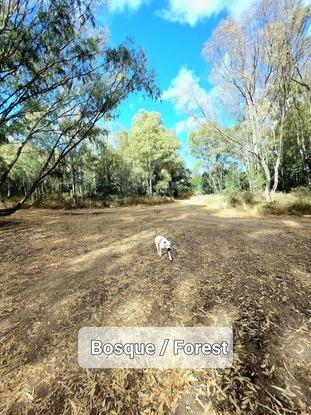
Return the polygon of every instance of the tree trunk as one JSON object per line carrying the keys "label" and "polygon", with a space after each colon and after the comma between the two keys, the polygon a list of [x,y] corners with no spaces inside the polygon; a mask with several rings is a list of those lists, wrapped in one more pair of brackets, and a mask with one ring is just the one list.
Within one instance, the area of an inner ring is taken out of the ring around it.
{"label": "tree trunk", "polygon": [[279,170],[281,163],[283,148],[283,143],[284,127],[286,103],[285,98],[284,100],[282,110],[281,122],[280,127],[280,132],[278,150],[277,154],[277,158],[274,169],[274,182],[272,190],[273,194],[277,190],[279,174]]}
{"label": "tree trunk", "polygon": [[[37,186],[44,181],[66,156],[69,153],[75,149],[83,140],[86,135],[80,139],[69,147],[62,151],[60,155],[56,161],[54,161],[51,167],[48,167],[53,155],[55,154],[55,150],[61,136],[60,136],[58,140],[54,145],[51,151],[49,156],[42,167],[37,177],[32,184],[29,190],[21,200],[14,206],[10,208],[0,209],[0,216],[6,216],[16,212],[29,198],[33,193]],[[93,118],[91,125],[88,129],[85,134],[87,134],[92,129],[99,118]]]}
{"label": "tree trunk", "polygon": [[152,181],[152,174],[150,171],[149,178],[149,190],[148,192],[151,197],[152,195],[153,190]]}
{"label": "tree trunk", "polygon": [[252,182],[251,174],[248,167],[246,169],[246,174],[249,187],[250,192],[254,193],[252,192],[254,192],[253,180]]}
{"label": "tree trunk", "polygon": [[7,198],[10,198],[11,194],[11,189],[10,180],[8,177],[7,182]]}
{"label": "tree trunk", "polygon": [[310,186],[311,184],[311,175],[309,163],[310,163],[310,159],[308,156],[307,152],[304,138],[303,129],[300,122],[299,125],[301,132],[301,140],[300,138],[300,134],[298,130],[296,134],[297,142],[297,143],[300,155],[302,162],[303,168],[305,172],[306,180],[307,185]]}
{"label": "tree trunk", "polygon": [[9,177],[9,175],[12,169],[18,160],[26,143],[27,143],[28,139],[26,139],[18,148],[15,155],[12,160],[5,169],[0,175],[0,188],[2,188],[8,179]]}
{"label": "tree trunk", "polygon": [[265,160],[262,159],[261,162],[264,171],[265,177],[265,190],[264,192],[267,197],[271,198],[271,177],[270,173],[269,168]]}
{"label": "tree trunk", "polygon": [[279,154],[275,165],[274,172],[274,181],[272,189],[272,193],[276,192],[278,184],[279,173],[279,169],[281,160],[281,154]]}
{"label": "tree trunk", "polygon": [[210,174],[211,179],[213,188],[214,188],[214,193],[217,194],[218,194],[218,191],[216,183],[214,178],[212,174]]}
{"label": "tree trunk", "polygon": [[274,167],[274,181],[272,189],[272,193],[275,193],[277,189],[278,185],[279,175],[279,171],[281,163],[282,154],[283,148],[283,129],[285,114],[285,112],[284,107],[282,111],[281,126],[279,141],[279,144],[277,154],[277,158]]}
{"label": "tree trunk", "polygon": [[3,216],[8,216],[14,213],[18,210],[19,210],[22,205],[23,204],[19,202],[19,203],[12,207],[1,209],[0,210],[0,217]]}
{"label": "tree trunk", "polygon": [[76,177],[74,164],[73,160],[71,160],[71,164],[72,182],[72,194],[75,206],[77,205],[77,201],[76,184]]}
{"label": "tree trunk", "polygon": [[79,171],[80,169],[79,180],[79,194],[82,199],[83,199],[84,195],[84,171],[82,167],[82,165],[80,165]]}

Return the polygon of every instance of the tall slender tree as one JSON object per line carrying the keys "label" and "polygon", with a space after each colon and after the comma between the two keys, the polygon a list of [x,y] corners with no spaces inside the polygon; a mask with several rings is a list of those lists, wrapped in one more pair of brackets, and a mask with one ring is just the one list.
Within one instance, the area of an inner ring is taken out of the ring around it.
{"label": "tall slender tree", "polygon": [[[232,108],[230,115],[240,127],[244,129],[247,141],[241,140],[241,136],[229,134],[214,120],[209,119],[210,123],[222,137],[245,153],[249,154],[255,168],[261,168],[264,172],[266,184],[265,191],[268,195],[277,189],[279,172],[282,161],[284,146],[284,125],[291,102],[289,98],[291,84],[296,83],[310,91],[310,57],[311,43],[306,31],[310,18],[310,9],[298,0],[260,0],[239,20],[230,17],[223,21],[214,33],[212,37],[204,46],[203,54],[213,65],[212,75],[214,82],[220,86],[224,92],[224,100],[227,108]],[[206,116],[206,111],[202,109]]]}

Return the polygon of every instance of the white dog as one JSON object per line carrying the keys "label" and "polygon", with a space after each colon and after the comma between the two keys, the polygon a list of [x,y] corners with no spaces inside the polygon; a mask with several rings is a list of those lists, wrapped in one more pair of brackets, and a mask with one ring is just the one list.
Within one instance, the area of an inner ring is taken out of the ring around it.
{"label": "white dog", "polygon": [[159,256],[161,256],[163,251],[168,254],[169,260],[172,261],[172,258],[170,252],[172,248],[171,247],[171,242],[164,237],[162,236],[156,236],[155,239],[155,243]]}

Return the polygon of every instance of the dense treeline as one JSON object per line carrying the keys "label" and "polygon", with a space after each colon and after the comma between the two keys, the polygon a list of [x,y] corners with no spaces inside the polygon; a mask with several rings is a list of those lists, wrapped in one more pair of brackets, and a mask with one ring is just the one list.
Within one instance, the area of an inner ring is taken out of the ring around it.
{"label": "dense treeline", "polygon": [[[220,24],[212,36],[204,46],[203,55],[212,67],[211,78],[217,91],[218,100],[209,106],[200,103],[200,96],[196,100],[198,106],[196,115],[201,127],[190,136],[190,147],[193,155],[199,159],[203,170],[202,185],[206,192],[222,192],[224,189],[238,191],[246,189],[253,191],[265,189],[266,194],[270,195],[277,190],[288,191],[294,187],[311,185],[311,63],[310,8],[298,0],[259,0],[239,20],[229,17]],[[220,120],[230,120],[233,127],[227,128]]]}
{"label": "dense treeline", "polygon": [[[33,196],[36,203],[53,198],[59,201],[72,201],[74,205],[79,205],[79,201],[88,198],[106,201],[104,200],[131,195],[149,195],[156,194],[176,197],[190,191],[190,171],[185,168],[184,164],[178,155],[179,145],[178,139],[164,128],[160,114],[152,112],[140,111],[135,118],[130,132],[120,132],[114,141],[105,135],[98,135],[90,141],[84,142],[71,151],[69,155],[61,161],[49,176],[36,189]],[[2,190],[2,200],[14,196],[24,196],[37,176],[41,165],[47,155],[45,151],[32,143],[26,146],[17,164],[12,169],[10,176]],[[2,163],[13,158],[16,151],[16,145],[12,144],[2,145]]]}

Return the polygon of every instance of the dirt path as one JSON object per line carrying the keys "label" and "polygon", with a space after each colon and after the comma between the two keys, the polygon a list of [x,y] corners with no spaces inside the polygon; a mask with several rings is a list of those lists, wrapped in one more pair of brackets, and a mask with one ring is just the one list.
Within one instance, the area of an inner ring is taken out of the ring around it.
{"label": "dirt path", "polygon": [[[1,351],[2,379],[0,386],[0,412],[14,414],[172,414],[230,414],[309,413],[311,377],[310,324],[311,309],[310,258],[310,242],[311,220],[231,217],[208,211],[201,205],[185,203],[151,207],[63,211],[33,210],[23,211],[0,221],[1,289],[0,328],[2,336]],[[138,370],[84,371],[76,364],[76,339],[78,328],[89,325],[160,326],[233,325],[235,341],[235,367],[224,371]],[[169,236],[178,252],[172,263],[156,256],[153,238],[157,233]]]}

